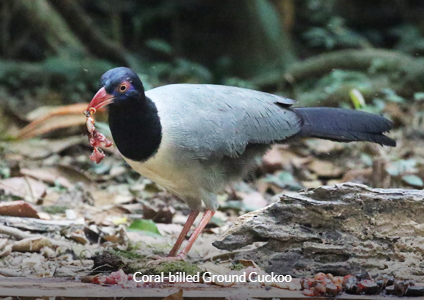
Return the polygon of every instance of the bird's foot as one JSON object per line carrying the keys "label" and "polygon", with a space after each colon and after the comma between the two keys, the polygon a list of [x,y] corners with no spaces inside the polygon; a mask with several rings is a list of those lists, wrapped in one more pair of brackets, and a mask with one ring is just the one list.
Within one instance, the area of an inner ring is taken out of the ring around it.
{"label": "bird's foot", "polygon": [[164,257],[157,255],[153,255],[148,258],[152,258],[151,259],[147,264],[147,266],[154,266],[158,265],[162,263],[168,262],[185,261],[186,256],[182,253],[178,254],[180,255],[169,257]]}

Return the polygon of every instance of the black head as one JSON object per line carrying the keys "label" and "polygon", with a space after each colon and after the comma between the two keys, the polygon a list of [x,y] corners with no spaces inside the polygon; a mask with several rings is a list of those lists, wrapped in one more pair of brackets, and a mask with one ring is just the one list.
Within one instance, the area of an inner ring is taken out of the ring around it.
{"label": "black head", "polygon": [[162,138],[162,129],[157,109],[154,103],[144,93],[144,89],[141,80],[131,69],[123,67],[119,67],[110,70],[101,76],[100,83],[100,88],[89,104],[88,110],[90,113],[104,106],[110,104],[109,113],[109,124],[114,142],[123,156],[135,161],[144,161],[150,158],[158,151]]}
{"label": "black head", "polygon": [[93,108],[97,109],[110,104],[117,105],[125,103],[129,101],[136,101],[145,97],[143,85],[138,75],[130,69],[125,67],[119,67],[110,70],[103,74],[100,80],[100,89],[93,98],[90,103],[89,108]]}

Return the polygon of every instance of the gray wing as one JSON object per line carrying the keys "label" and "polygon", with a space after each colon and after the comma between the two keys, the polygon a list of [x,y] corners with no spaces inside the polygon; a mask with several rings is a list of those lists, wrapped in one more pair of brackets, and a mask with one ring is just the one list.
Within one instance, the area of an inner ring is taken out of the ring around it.
{"label": "gray wing", "polygon": [[241,88],[217,85],[195,84],[174,84],[153,89],[146,92],[146,96],[154,101],[158,109],[163,130],[174,145],[192,153],[195,159],[204,159],[223,156],[236,157],[243,153],[248,143],[268,144],[285,139],[297,133],[301,129],[302,122],[298,114],[286,108],[295,103],[293,100],[262,92]]}

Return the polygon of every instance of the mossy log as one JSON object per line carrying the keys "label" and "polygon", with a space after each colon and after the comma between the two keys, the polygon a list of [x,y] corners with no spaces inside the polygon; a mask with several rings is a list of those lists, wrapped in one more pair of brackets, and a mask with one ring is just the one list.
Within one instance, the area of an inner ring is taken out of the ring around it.
{"label": "mossy log", "polygon": [[377,77],[382,74],[388,78],[390,82],[390,88],[403,95],[411,95],[415,92],[424,89],[424,59],[414,57],[395,51],[379,49],[349,49],[325,53],[291,64],[286,70],[284,75],[277,71],[252,79],[252,83],[259,86],[271,85],[274,84],[278,85],[284,82],[291,84],[295,84],[306,80],[320,78],[329,73],[335,70],[341,70],[360,71]]}

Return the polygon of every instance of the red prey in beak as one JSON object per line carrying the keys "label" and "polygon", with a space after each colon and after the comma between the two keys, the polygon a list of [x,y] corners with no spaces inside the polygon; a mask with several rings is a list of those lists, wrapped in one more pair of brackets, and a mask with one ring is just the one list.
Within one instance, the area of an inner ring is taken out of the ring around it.
{"label": "red prey in beak", "polygon": [[97,131],[94,125],[94,120],[92,116],[97,110],[113,102],[114,96],[107,93],[103,86],[95,95],[91,101],[87,109],[84,113],[87,119],[86,124],[88,132],[88,136],[90,144],[93,148],[93,152],[90,157],[91,160],[97,162],[95,163],[100,163],[105,156],[104,152],[98,147],[108,147],[112,146],[112,142],[107,139],[103,134]]}

